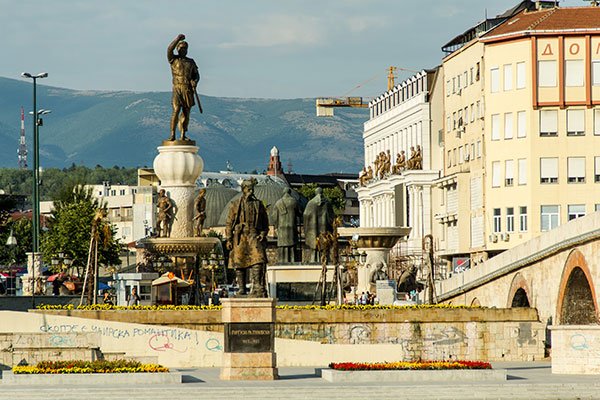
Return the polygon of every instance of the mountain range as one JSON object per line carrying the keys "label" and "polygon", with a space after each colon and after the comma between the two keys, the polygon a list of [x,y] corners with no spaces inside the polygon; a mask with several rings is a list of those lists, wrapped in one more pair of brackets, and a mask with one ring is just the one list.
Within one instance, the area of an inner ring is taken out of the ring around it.
{"label": "mountain range", "polygon": [[[262,171],[267,169],[271,147],[278,146],[283,167],[287,172],[289,162],[295,172],[313,174],[336,172],[358,172],[363,162],[362,132],[369,113],[364,109],[337,109],[333,118],[316,117],[314,99],[252,99],[201,96],[204,113],[200,114],[196,107],[192,112],[188,135],[200,148],[199,152],[205,163],[205,171],[225,170],[227,160],[238,172]],[[37,82],[37,108],[49,109],[53,112],[44,116],[44,124],[40,128],[40,164],[43,168],[76,165],[96,166],[151,167],[161,141],[168,137],[171,108],[171,92],[80,91],[41,85]],[[32,82],[0,77],[0,167],[17,167],[17,151],[20,133],[20,108],[24,106],[26,139],[29,151],[28,161],[32,165],[32,119],[28,114],[32,106]]]}

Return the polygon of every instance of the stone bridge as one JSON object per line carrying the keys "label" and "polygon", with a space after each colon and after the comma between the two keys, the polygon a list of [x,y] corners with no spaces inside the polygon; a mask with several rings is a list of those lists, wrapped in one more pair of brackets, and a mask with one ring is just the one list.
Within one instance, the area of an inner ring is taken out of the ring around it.
{"label": "stone bridge", "polygon": [[586,216],[573,220],[540,236],[506,251],[471,269],[438,283],[436,290],[438,301],[446,303],[473,305],[502,308],[521,307],[532,307],[538,310],[540,321],[552,325],[577,325],[598,324],[599,318],[597,296],[600,286],[600,211]]}

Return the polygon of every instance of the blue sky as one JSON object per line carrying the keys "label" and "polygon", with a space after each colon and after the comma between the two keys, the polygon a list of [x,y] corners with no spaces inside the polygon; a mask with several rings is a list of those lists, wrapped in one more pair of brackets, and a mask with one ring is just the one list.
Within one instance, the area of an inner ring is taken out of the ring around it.
{"label": "blue sky", "polygon": [[[293,98],[352,95],[370,97],[385,91],[387,66],[393,65],[411,70],[433,67],[441,62],[442,45],[488,15],[493,16],[517,4],[517,0],[174,0],[105,0],[99,1],[51,0],[0,0],[0,77],[19,78],[21,72],[48,72],[50,77],[40,82],[47,85],[82,90],[170,91],[170,72],[166,57],[166,46],[178,33],[185,33],[190,46],[189,54],[199,65],[202,79],[198,90],[203,94],[222,97]],[[561,6],[585,6],[582,0],[561,1]],[[399,78],[407,77],[411,73],[401,72]]]}

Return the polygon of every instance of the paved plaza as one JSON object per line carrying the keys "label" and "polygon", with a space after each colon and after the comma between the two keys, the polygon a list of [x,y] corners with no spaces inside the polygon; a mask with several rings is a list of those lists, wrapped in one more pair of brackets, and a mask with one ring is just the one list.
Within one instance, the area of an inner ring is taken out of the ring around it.
{"label": "paved plaza", "polygon": [[281,380],[267,382],[237,381],[230,382],[219,380],[219,368],[182,370],[184,383],[175,385],[140,386],[142,385],[120,386],[31,387],[1,386],[0,399],[57,399],[72,400],[93,399],[130,400],[145,399],[177,400],[198,399],[293,399],[386,399],[390,398],[405,399],[600,399],[600,380],[598,376],[570,375],[552,375],[550,362],[524,362],[522,363],[493,363],[495,368],[504,368],[508,370],[508,380],[500,383],[487,383],[467,382],[409,384],[397,383],[351,383],[337,384],[326,382],[319,377],[317,368],[280,368]]}

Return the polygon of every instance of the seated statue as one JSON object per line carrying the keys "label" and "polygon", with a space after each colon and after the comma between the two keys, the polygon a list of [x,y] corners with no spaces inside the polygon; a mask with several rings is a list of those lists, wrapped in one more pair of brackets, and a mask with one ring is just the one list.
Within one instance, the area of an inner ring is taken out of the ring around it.
{"label": "seated statue", "polygon": [[395,174],[399,174],[403,170],[406,168],[406,161],[405,152],[403,149],[401,152],[397,154],[396,163],[393,167],[393,171],[391,171]]}
{"label": "seated statue", "polygon": [[371,274],[370,279],[370,283],[374,284],[379,280],[388,280],[388,275],[386,271],[384,271],[384,267],[387,267],[384,262],[380,261],[375,264],[375,269]]}
{"label": "seated statue", "polygon": [[367,182],[367,171],[366,167],[363,167],[362,171],[359,174],[359,182],[360,186],[366,186]]}
{"label": "seated statue", "polygon": [[414,160],[413,169],[417,169],[421,170],[422,168],[422,159],[421,146],[419,145],[417,145],[415,156]]}
{"label": "seated statue", "polygon": [[411,150],[411,154],[409,159],[407,160],[406,164],[406,168],[410,170],[415,169],[415,163],[416,151],[413,145],[410,149]]}

